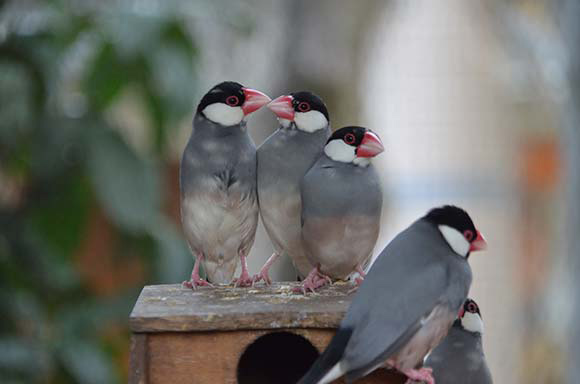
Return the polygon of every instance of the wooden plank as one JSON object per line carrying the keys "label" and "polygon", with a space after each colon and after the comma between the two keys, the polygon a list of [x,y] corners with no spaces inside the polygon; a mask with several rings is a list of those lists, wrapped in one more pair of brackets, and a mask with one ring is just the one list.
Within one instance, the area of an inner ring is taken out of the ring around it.
{"label": "wooden plank", "polygon": [[[163,333],[151,334],[149,340],[149,354],[150,358],[149,373],[149,384],[176,383],[214,383],[233,384],[237,383],[237,366],[241,356],[247,346],[259,337],[265,335],[269,331],[231,331],[227,332]],[[320,351],[324,349],[335,332],[329,329],[287,329],[287,331],[301,335],[307,339]],[[362,384],[401,384],[405,382],[405,378],[395,373],[380,369],[363,379],[356,382]],[[288,358],[288,364],[292,364],[292,360]],[[338,380],[336,384],[345,382]]]}
{"label": "wooden plank", "polygon": [[196,291],[184,288],[179,285],[165,285],[145,286],[130,316],[129,326],[133,332],[165,332],[169,331],[182,332],[197,331],[279,329],[284,328],[336,328],[345,314],[353,295],[346,295],[352,288],[351,283],[337,283],[323,289],[317,294],[310,294],[306,296],[291,291],[299,283],[281,282],[268,287],[261,284],[250,288],[234,288],[230,286],[224,286],[212,288],[201,288]]}
{"label": "wooden plank", "polygon": [[148,384],[147,369],[148,362],[147,345],[147,334],[134,334],[131,336],[130,351],[130,361],[129,378],[128,380],[129,384]]}

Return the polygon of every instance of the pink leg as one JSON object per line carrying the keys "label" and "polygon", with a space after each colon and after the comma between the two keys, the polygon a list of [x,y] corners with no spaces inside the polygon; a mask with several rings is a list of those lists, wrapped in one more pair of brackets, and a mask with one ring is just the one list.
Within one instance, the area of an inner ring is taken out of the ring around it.
{"label": "pink leg", "polygon": [[185,281],[181,284],[185,287],[195,290],[200,286],[214,286],[206,281],[200,278],[199,273],[199,268],[200,264],[204,257],[203,253],[200,253],[196,259],[194,265],[191,275],[190,281]]}
{"label": "pink leg", "polygon": [[261,269],[259,273],[253,276],[253,283],[251,284],[258,282],[262,279],[264,281],[266,285],[270,285],[272,282],[269,276],[269,269],[274,262],[278,259],[279,255],[278,253],[274,252],[269,258]]}
{"label": "pink leg", "polygon": [[247,267],[246,256],[241,252],[239,252],[242,270],[239,278],[234,279],[234,286],[237,287],[248,287],[252,285],[253,281],[252,277],[249,275]]}
{"label": "pink leg", "polygon": [[412,383],[415,381],[424,382],[428,384],[435,384],[435,381],[432,375],[432,369],[423,367],[424,368],[406,370],[401,372],[408,377],[407,383]]}
{"label": "pink leg", "polygon": [[306,295],[307,292],[310,291],[313,293],[319,288],[328,284],[332,284],[332,280],[327,276],[321,273],[318,266],[313,269],[303,281],[299,287],[294,288],[294,292],[301,292]]}

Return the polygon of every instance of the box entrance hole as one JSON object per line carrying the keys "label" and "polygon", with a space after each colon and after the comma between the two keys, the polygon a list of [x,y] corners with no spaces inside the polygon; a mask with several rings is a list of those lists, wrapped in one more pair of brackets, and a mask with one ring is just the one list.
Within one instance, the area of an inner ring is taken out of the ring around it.
{"label": "box entrance hole", "polygon": [[295,384],[307,371],[319,355],[318,351],[305,337],[289,332],[276,332],[264,335],[258,338],[246,348],[239,360],[237,371],[237,379],[239,384]]}

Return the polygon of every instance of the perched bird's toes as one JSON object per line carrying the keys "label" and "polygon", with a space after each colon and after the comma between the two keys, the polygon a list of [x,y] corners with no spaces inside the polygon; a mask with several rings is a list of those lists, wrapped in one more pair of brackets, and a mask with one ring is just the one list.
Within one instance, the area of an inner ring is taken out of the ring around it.
{"label": "perched bird's toes", "polygon": [[210,283],[200,278],[196,278],[189,281],[184,281],[182,284],[183,287],[195,290],[199,287],[205,286],[209,287],[213,287],[214,286]]}
{"label": "perched bird's toes", "polygon": [[249,287],[253,285],[254,281],[254,279],[246,272],[241,274],[239,278],[234,279],[234,287]]}
{"label": "perched bird's toes", "polygon": [[260,281],[265,281],[263,282],[267,285],[271,285],[272,282],[267,271],[260,271],[259,273],[253,276],[252,281],[252,285]]}
{"label": "perched bird's toes", "polygon": [[432,368],[421,368],[419,369],[413,369],[403,372],[408,378],[408,382],[412,383],[416,381],[423,382],[429,384],[435,384],[435,381],[432,375]]}

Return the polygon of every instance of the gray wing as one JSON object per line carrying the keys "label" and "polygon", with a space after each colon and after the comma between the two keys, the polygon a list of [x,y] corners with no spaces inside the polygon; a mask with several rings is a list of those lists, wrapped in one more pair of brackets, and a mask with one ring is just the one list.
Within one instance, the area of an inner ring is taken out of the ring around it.
{"label": "gray wing", "polygon": [[[343,360],[354,376],[363,374],[393,355],[417,333],[426,317],[438,306],[449,307],[449,310],[457,311],[466,297],[471,280],[471,273],[465,260],[459,260],[459,256],[452,253],[440,234],[432,225],[420,220],[396,237],[383,251],[367,275],[340,327],[353,329],[353,333],[345,351]],[[451,282],[451,274],[455,280],[459,276],[458,282]]]}

